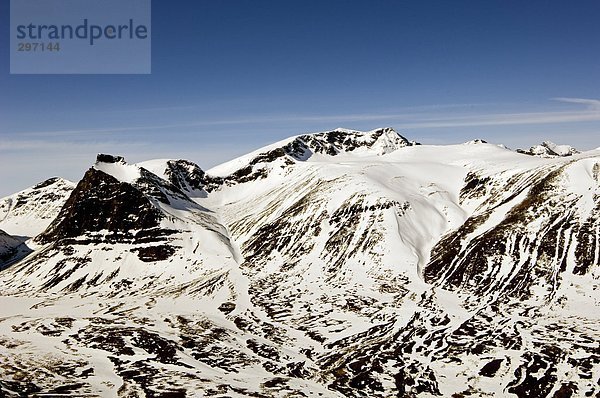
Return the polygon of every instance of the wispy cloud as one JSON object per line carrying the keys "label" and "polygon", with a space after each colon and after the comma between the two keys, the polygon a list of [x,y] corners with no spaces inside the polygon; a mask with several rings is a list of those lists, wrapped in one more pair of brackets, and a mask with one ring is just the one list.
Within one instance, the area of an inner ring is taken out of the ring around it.
{"label": "wispy cloud", "polygon": [[544,124],[551,124],[577,122],[600,121],[600,112],[585,112],[555,112],[521,113],[495,114],[472,116],[463,116],[447,118],[433,118],[426,120],[404,123],[401,124],[403,128],[436,128],[459,127],[492,126],[519,125]]}
{"label": "wispy cloud", "polygon": [[60,140],[44,139],[10,139],[0,141],[0,153],[12,153],[25,152],[32,153],[38,151],[42,152],[49,151],[73,154],[85,152],[94,152],[100,147],[110,147],[126,149],[135,148],[135,149],[149,147],[151,144],[144,142],[122,142],[115,140],[107,141],[105,140],[100,143],[96,141],[88,141],[76,142]]}
{"label": "wispy cloud", "polygon": [[579,122],[600,121],[600,100],[594,99],[558,97],[551,100],[581,105],[585,105],[586,109],[577,111],[558,111],[536,112],[508,113],[499,113],[480,115],[465,115],[453,117],[433,117],[426,119],[404,124],[403,128],[434,128],[457,127],[492,126],[544,124],[573,123]]}
{"label": "wispy cloud", "polygon": [[165,130],[174,131],[184,129],[218,126],[232,126],[247,125],[255,127],[259,125],[317,123],[341,126],[359,122],[368,122],[398,126],[404,129],[439,128],[518,125],[570,123],[600,121],[600,100],[592,99],[558,97],[551,100],[586,106],[583,110],[507,113],[497,113],[477,114],[467,113],[463,107],[463,113],[455,112],[442,112],[444,107],[433,105],[428,109],[421,107],[421,112],[336,114],[332,115],[297,115],[293,114],[273,115],[262,115],[254,117],[247,117],[227,119],[206,119],[180,123],[83,129],[48,131],[35,131],[12,133],[22,137],[42,137],[46,138],[63,136],[113,134],[158,131]]}
{"label": "wispy cloud", "polygon": [[579,104],[585,105],[587,106],[589,110],[600,111],[600,100],[594,99],[577,98],[563,97],[555,97],[557,98],[553,98],[553,100],[561,102]]}
{"label": "wispy cloud", "polygon": [[60,130],[48,131],[34,131],[16,132],[11,134],[23,137],[49,137],[72,136],[86,134],[112,134],[155,131],[186,128],[219,126],[250,125],[281,123],[315,122],[326,123],[334,123],[368,121],[393,121],[414,119],[417,115],[411,114],[349,114],[345,115],[292,115],[270,116],[260,116],[247,118],[227,119],[203,120],[184,123],[166,124],[158,124],[139,126],[131,126],[85,129]]}
{"label": "wispy cloud", "polygon": [[[489,103],[484,104],[478,103],[450,103],[448,104],[433,104],[409,106],[405,106],[396,109],[399,112],[418,112],[438,110],[446,110],[470,108],[485,106],[496,105]],[[205,104],[190,104],[188,105],[162,106],[119,109],[109,111],[111,113],[142,113],[147,112],[156,113],[154,112],[188,110],[201,111],[208,106]],[[217,102],[219,105],[219,109],[235,109],[240,103],[240,101],[233,101],[225,102],[222,100]],[[255,100],[242,102],[244,105],[253,104]],[[215,101],[210,104],[215,107]],[[102,110],[103,115],[108,112],[103,110]]]}

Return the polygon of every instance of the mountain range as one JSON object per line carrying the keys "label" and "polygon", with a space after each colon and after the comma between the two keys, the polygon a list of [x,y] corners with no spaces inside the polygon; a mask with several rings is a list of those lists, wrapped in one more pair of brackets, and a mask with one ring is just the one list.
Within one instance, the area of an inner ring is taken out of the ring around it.
{"label": "mountain range", "polygon": [[205,171],[189,160],[161,159],[132,164],[119,156],[100,154],[78,183],[55,177],[0,201],[0,397],[53,396],[145,397],[580,397],[600,397],[600,266],[600,150],[580,152],[571,147],[545,142],[524,152],[476,140],[456,145],[421,145],[386,127],[366,132],[343,129],[291,137]]}

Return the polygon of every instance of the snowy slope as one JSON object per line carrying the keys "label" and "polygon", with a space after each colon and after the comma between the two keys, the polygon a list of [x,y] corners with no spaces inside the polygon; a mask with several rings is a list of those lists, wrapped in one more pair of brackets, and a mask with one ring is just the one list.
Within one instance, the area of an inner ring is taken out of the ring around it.
{"label": "snowy slope", "polygon": [[363,133],[344,129],[292,137],[204,172],[190,161],[161,159],[131,165],[118,157],[101,154],[46,229],[34,239],[33,253],[0,274],[0,390],[9,396],[34,392],[108,396],[261,396],[270,397],[511,396],[524,397],[591,396],[598,394],[600,321],[597,314],[600,213],[600,150],[553,157],[529,156],[478,140],[460,145],[439,146],[417,145],[388,128]]}
{"label": "snowy slope", "polygon": [[51,178],[30,188],[4,198],[0,199],[0,228],[12,235],[32,237],[43,231],[56,216],[70,194],[75,185],[71,182],[61,178]]}
{"label": "snowy slope", "polygon": [[248,154],[210,169],[207,174],[218,177],[229,177],[234,176],[249,166],[260,166],[289,164],[301,161],[312,160],[350,153],[355,156],[383,155],[404,147],[418,144],[408,140],[389,128],[384,128],[363,132],[339,128],[333,131],[295,136],[259,149]]}
{"label": "snowy slope", "polygon": [[[252,282],[256,303],[278,321],[302,330],[314,338],[312,351],[321,352],[321,365],[336,375],[344,369],[345,377],[337,377],[333,383],[336,389],[350,395],[359,381],[371,387],[372,396],[393,386],[397,379],[412,380],[404,392],[427,391],[431,394],[482,393],[491,386],[486,377],[461,377],[487,365],[505,363],[495,388],[500,396],[508,388],[523,395],[531,389],[531,380],[510,380],[514,371],[526,375],[530,370],[519,365],[540,342],[534,339],[520,347],[520,353],[496,360],[506,348],[485,337],[511,318],[513,310],[486,325],[478,325],[480,337],[467,344],[458,339],[453,349],[466,351],[452,371],[446,364],[429,365],[430,360],[449,355],[445,341],[454,333],[465,337],[465,326],[479,321],[481,309],[491,305],[521,306],[520,312],[543,312],[560,289],[562,302],[578,302],[568,315],[544,318],[541,314],[521,324],[563,328],[576,318],[586,326],[567,344],[574,344],[580,336],[598,335],[597,318],[592,309],[597,306],[598,296],[593,290],[578,292],[578,286],[594,286],[598,264],[597,251],[597,217],[592,209],[598,204],[598,153],[585,154],[569,161],[531,158],[490,144],[468,144],[455,146],[416,146],[384,155],[353,157],[347,154],[337,154],[334,161],[324,158],[270,170],[257,186],[250,182],[229,186],[209,196],[206,202],[223,214],[246,260],[241,266]],[[509,214],[542,213],[551,208],[554,216],[517,225],[506,222],[507,240],[531,239],[535,245],[556,245],[556,233],[547,233],[563,215],[572,235],[581,236],[586,246],[569,237],[560,252],[581,252],[582,259],[557,257],[572,264],[566,269],[539,261],[536,278],[517,273],[522,262],[536,262],[536,256],[516,246],[514,253],[490,244],[489,238],[478,241],[479,257],[469,250],[468,243],[502,222]],[[471,270],[475,261],[493,261],[501,255],[497,270],[482,268],[479,274]],[[593,358],[589,347],[572,354],[588,365]],[[433,330],[415,342],[398,338],[421,330]],[[541,184],[551,202],[559,202],[558,194],[570,199],[556,206],[540,200]],[[468,352],[482,344],[488,344],[483,358],[470,358]],[[379,369],[381,362],[395,362],[388,371],[396,376],[386,379]],[[546,178],[553,173],[565,174],[555,185],[544,187]],[[583,276],[577,284],[562,283],[575,270]],[[449,283],[436,279],[448,275],[462,276],[464,282]],[[528,306],[509,299],[531,296]],[[541,363],[557,363],[556,357],[542,357]],[[361,363],[362,372],[350,372],[354,363]],[[445,289],[433,295],[429,283]],[[558,376],[567,382],[574,378],[569,372]],[[357,337],[378,330],[373,339]],[[592,388],[584,379],[578,389]],[[513,297],[503,297],[503,290],[512,291]],[[547,338],[561,337],[546,330]],[[422,320],[424,312],[435,318]],[[583,272],[576,264],[588,264]],[[343,355],[338,349],[351,346]],[[470,390],[456,390],[470,384]],[[328,353],[327,346],[339,348]],[[517,338],[514,333],[504,339]]]}
{"label": "snowy slope", "polygon": [[123,290],[129,291],[141,289],[146,292],[155,289],[201,283],[207,275],[229,273],[231,268],[237,269],[234,258],[237,254],[229,240],[226,229],[213,214],[193,201],[175,186],[139,166],[127,164],[123,159],[99,154],[97,163],[85,175],[75,188],[57,216],[45,231],[34,239],[33,244],[37,245],[35,253],[6,272],[14,274],[6,279],[5,288],[17,291],[27,286],[46,292],[63,291],[92,291],[117,295]]}

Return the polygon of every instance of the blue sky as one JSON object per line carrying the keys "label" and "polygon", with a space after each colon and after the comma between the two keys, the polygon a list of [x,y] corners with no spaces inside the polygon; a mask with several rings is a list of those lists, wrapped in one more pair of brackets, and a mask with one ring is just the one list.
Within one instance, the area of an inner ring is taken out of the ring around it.
{"label": "blue sky", "polygon": [[596,0],[566,1],[332,1],[259,1],[156,0],[152,2],[152,73],[148,75],[9,75],[9,1],[0,1],[0,150],[0,197],[57,174],[76,181],[93,162],[96,152],[120,153],[132,162],[156,157],[187,158],[206,168],[290,135],[342,127],[367,130],[389,125],[410,139],[433,144],[464,142],[477,137],[514,147],[527,147],[547,139],[589,150],[600,146],[600,2]]}

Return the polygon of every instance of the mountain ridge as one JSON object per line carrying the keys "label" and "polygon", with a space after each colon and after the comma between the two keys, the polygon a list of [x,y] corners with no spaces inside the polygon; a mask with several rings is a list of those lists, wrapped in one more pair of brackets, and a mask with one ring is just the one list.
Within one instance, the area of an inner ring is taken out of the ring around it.
{"label": "mountain ridge", "polygon": [[[60,206],[45,230],[26,242],[33,251],[0,273],[0,345],[11,347],[0,351],[0,391],[12,397],[18,391],[124,396],[188,396],[198,390],[210,396],[325,396],[329,397],[448,396],[571,396],[600,394],[595,381],[600,373],[600,363],[595,342],[600,335],[598,305],[600,202],[600,151],[591,151],[564,157],[530,156],[480,141],[450,146],[415,145],[389,128],[364,133],[340,129],[311,136],[295,136],[206,172],[190,161],[165,159],[129,164],[121,157],[101,154],[77,185],[61,191]],[[23,204],[35,210],[35,194]],[[38,368],[24,377],[21,370]],[[45,213],[32,211],[34,218]]]}

